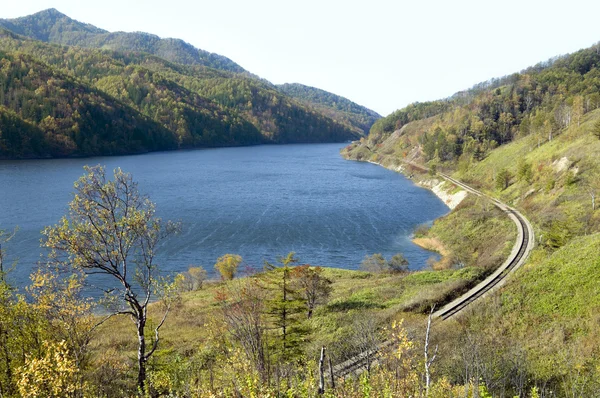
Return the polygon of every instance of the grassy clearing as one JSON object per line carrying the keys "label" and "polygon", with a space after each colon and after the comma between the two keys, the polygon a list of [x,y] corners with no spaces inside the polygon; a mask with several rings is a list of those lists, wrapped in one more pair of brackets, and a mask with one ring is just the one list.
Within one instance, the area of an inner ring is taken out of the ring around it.
{"label": "grassy clearing", "polygon": [[427,233],[427,238],[440,243],[446,250],[443,259],[435,266],[441,268],[462,267],[467,266],[472,267],[476,266],[488,272],[494,269],[502,263],[510,253],[514,244],[517,232],[514,223],[501,211],[484,199],[469,195],[449,214],[435,221],[431,228]]}

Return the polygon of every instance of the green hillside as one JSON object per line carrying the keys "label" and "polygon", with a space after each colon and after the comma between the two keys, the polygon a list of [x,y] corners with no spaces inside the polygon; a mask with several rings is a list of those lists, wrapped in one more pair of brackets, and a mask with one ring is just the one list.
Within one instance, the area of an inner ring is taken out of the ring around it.
{"label": "green hillside", "polygon": [[[0,158],[28,158],[133,153],[165,149],[273,143],[340,141],[359,137],[341,152],[348,159],[374,162],[406,173],[415,183],[458,190],[439,176],[440,170],[518,209],[532,222],[536,242],[527,261],[497,291],[487,294],[449,321],[435,320],[430,335],[426,335],[427,316],[489,275],[511,253],[517,233],[514,223],[484,197],[469,195],[448,214],[414,231],[415,242],[440,253],[441,260],[430,259],[426,270],[411,272],[398,265],[403,257],[366,256],[362,272],[305,266],[291,253],[265,265],[265,271],[235,279],[243,260],[228,254],[217,260],[222,281],[206,281],[206,271],[197,266],[167,280],[153,261],[159,238],[175,229],[171,224],[161,226],[152,204],[137,194],[135,182],[116,170],[116,183],[106,182],[103,172],[91,168],[77,183],[67,218],[44,232],[43,245],[53,249],[51,259],[70,269],[69,279],[58,278],[54,267],[40,269],[27,290],[18,293],[4,278],[4,250],[0,245],[0,395],[10,397],[61,396],[308,397],[600,397],[600,72],[600,45],[546,61],[515,74],[484,82],[445,99],[410,105],[384,117],[335,94],[298,84],[276,86],[249,73],[226,58],[198,50],[182,42],[141,33],[111,33],[73,20],[52,9],[28,17],[1,21],[0,54]],[[385,340],[388,345],[377,363],[352,377],[325,379],[325,392],[319,390],[319,366],[326,369],[359,353],[368,356]],[[102,318],[92,301],[81,297],[84,271],[114,276],[115,289],[107,290],[105,300],[115,317]],[[19,238],[0,229],[0,243]]]}
{"label": "green hillside", "polygon": [[[342,153],[350,159],[375,161],[390,165],[399,165],[409,161],[426,165],[435,170],[441,170],[516,207],[528,217],[535,229],[536,246],[528,262],[499,293],[494,294],[456,322],[449,323],[438,332],[446,342],[443,346],[441,372],[456,384],[465,385],[478,379],[495,396],[535,396],[532,389],[540,396],[598,396],[598,346],[600,339],[596,325],[600,215],[597,199],[600,188],[600,54],[597,45],[566,56],[561,56],[509,76],[484,83],[444,100],[413,104],[376,122],[367,137],[348,146]],[[494,230],[477,225],[477,216],[470,216],[462,205],[422,234],[427,238],[436,239],[455,254],[458,240],[468,237],[469,244]],[[462,263],[461,257],[453,259],[451,267]],[[415,175],[417,179],[432,179],[432,175]]]}
{"label": "green hillside", "polygon": [[[101,141],[105,135],[95,131],[95,123],[90,123],[90,134],[95,134],[99,144],[79,147],[79,140],[72,144],[62,140],[64,148],[38,147],[37,151],[5,147],[0,157],[43,157],[127,153],[180,148],[261,144],[266,143],[299,143],[340,142],[359,137],[364,132],[347,118],[339,118],[309,102],[298,100],[282,92],[272,84],[228,65],[222,58],[204,57],[202,50],[192,49],[202,57],[195,59],[182,59],[188,56],[163,44],[176,42],[160,40],[150,35],[140,34],[149,40],[128,39],[121,41],[119,46],[109,46],[95,42],[88,45],[83,42],[99,34],[109,34],[100,29],[75,21],[54,10],[47,10],[34,15],[13,20],[1,20],[0,25],[13,31],[0,29],[0,50],[7,60],[22,56],[53,73],[57,73],[77,83],[83,90],[101,93],[106,98],[144,116],[169,138],[163,144],[151,145],[146,142],[124,143],[119,150],[108,150]],[[31,104],[16,100],[16,96],[30,99],[36,97],[34,85],[26,85],[6,74],[2,99],[12,96],[12,102],[4,104],[24,123],[29,123],[48,136],[55,135],[40,120],[50,115],[58,119],[62,126],[60,135],[75,135],[70,114],[61,113],[60,103],[54,102],[36,110],[41,116],[33,118],[28,112]],[[150,44],[155,43],[167,52],[156,51]],[[74,46],[57,45],[53,42],[78,44]],[[75,93],[63,93],[71,97]]]}
{"label": "green hillside", "polygon": [[99,48],[118,51],[133,51],[150,53],[173,62],[187,64],[197,64],[219,69],[240,73],[246,71],[240,66],[223,56],[198,49],[180,39],[162,39],[155,35],[141,32],[128,33],[124,32],[109,32],[91,25],[74,20],[54,9],[49,9],[27,16],[14,19],[0,19],[0,26],[13,32],[37,40],[52,43],[92,48]]}
{"label": "green hillside", "polygon": [[70,156],[135,153],[163,149],[172,149],[177,147],[177,141],[171,132],[133,109],[103,92],[89,87],[25,55],[12,55],[0,52],[0,84],[3,89],[0,93],[0,158],[25,157]]}
{"label": "green hillside", "polygon": [[279,85],[278,89],[285,94],[291,97],[313,106],[334,119],[346,121],[361,131],[366,135],[374,122],[381,118],[379,114],[369,109],[359,105],[345,98],[320,89],[296,83]]}

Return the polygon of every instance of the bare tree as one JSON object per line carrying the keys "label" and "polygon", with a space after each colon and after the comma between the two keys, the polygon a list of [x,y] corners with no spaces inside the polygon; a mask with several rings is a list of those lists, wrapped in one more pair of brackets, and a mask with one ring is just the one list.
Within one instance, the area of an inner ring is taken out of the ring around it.
{"label": "bare tree", "polygon": [[331,293],[332,289],[331,285],[332,281],[323,276],[321,267],[311,267],[309,264],[294,267],[292,272],[293,282],[303,299],[307,308],[307,319],[311,318],[314,310],[318,304],[326,303]]}
{"label": "bare tree", "polygon": [[360,355],[364,357],[364,367],[368,373],[369,372],[376,355],[377,349],[381,343],[381,337],[377,329],[377,323],[374,317],[364,314],[353,323],[353,332],[352,341],[354,345],[361,353]]}
{"label": "bare tree", "polygon": [[591,200],[592,212],[594,212],[596,208],[596,199],[597,195],[600,190],[600,179],[599,181],[595,181],[586,185],[585,189],[590,196]]}
{"label": "bare tree", "polygon": [[533,105],[534,99],[532,95],[530,94],[528,94],[525,98],[526,111],[529,111],[532,105]]}
{"label": "bare tree", "polygon": [[264,382],[268,376],[267,348],[267,327],[264,314],[266,297],[266,291],[263,287],[258,285],[258,281],[250,279],[242,281],[219,295],[222,316],[233,339],[241,345],[248,360],[254,364]]}
{"label": "bare tree", "polygon": [[114,285],[105,289],[106,301],[111,312],[105,319],[115,315],[128,315],[135,324],[138,342],[138,371],[137,384],[140,391],[145,392],[146,369],[147,361],[156,350],[159,342],[159,331],[166,319],[169,309],[168,301],[154,331],[154,336],[148,348],[145,333],[148,320],[148,308],[152,295],[159,296],[164,292],[158,273],[159,269],[154,259],[160,241],[175,230],[175,226],[169,222],[165,227],[155,215],[155,206],[151,201],[140,194],[136,184],[130,175],[118,169],[114,171],[114,180],[107,180],[103,166],[89,167],[85,166],[86,174],[75,182],[75,195],[69,206],[68,216],[63,217],[58,224],[43,231],[45,238],[43,245],[51,249],[51,258],[60,265],[84,270],[87,275],[99,274],[112,278]]}
{"label": "bare tree", "polygon": [[429,314],[428,319],[425,338],[424,353],[424,361],[426,384],[426,397],[429,396],[430,387],[431,381],[431,375],[430,373],[431,367],[435,360],[437,356],[438,346],[436,345],[433,355],[430,357],[429,352],[430,336],[432,317],[435,309],[435,305],[433,305]]}
{"label": "bare tree", "polygon": [[321,351],[319,362],[319,382],[318,393],[320,394],[324,394],[325,390],[324,366],[325,352],[325,346],[322,346]]}

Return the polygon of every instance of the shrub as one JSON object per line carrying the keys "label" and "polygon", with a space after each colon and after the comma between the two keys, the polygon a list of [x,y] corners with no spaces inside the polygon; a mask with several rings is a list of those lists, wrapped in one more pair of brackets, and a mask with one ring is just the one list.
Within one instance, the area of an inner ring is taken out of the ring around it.
{"label": "shrub", "polygon": [[501,169],[498,173],[496,177],[495,184],[496,182],[496,189],[501,191],[507,188],[508,188],[510,182],[511,176],[511,175],[509,171],[505,169]]}
{"label": "shrub", "polygon": [[366,255],[361,264],[361,268],[369,272],[377,273],[378,272],[385,272],[387,267],[387,263],[385,259],[381,253],[376,253],[370,256]]}
{"label": "shrub", "polygon": [[390,272],[398,273],[407,272],[408,270],[408,260],[400,253],[396,253],[387,263]]}
{"label": "shrub", "polygon": [[232,254],[226,254],[220,257],[219,257],[214,267],[220,272],[222,280],[231,280],[234,278],[238,268],[242,261],[242,257],[238,255]]}
{"label": "shrub", "polygon": [[206,270],[200,266],[195,267],[195,266],[190,265],[187,271],[181,274],[181,276],[178,280],[178,288],[182,291],[193,291],[201,289],[205,280],[206,280],[207,274]]}
{"label": "shrub", "polygon": [[520,181],[524,181],[528,183],[531,183],[533,179],[533,172],[531,164],[523,160],[519,161],[517,176]]}
{"label": "shrub", "polygon": [[388,272],[395,273],[408,272],[408,262],[401,253],[395,254],[389,261],[385,259],[381,253],[377,253],[370,256],[366,255],[361,264],[361,268],[369,272],[377,273]]}

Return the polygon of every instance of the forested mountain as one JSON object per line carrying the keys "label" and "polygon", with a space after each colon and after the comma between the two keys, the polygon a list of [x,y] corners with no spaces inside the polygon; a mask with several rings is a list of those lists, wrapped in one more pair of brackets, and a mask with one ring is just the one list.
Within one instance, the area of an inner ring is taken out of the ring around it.
{"label": "forested mountain", "polygon": [[307,104],[312,105],[327,115],[336,120],[342,120],[347,122],[364,132],[364,134],[368,134],[370,128],[376,120],[380,119],[381,115],[367,108],[357,104],[343,97],[320,89],[296,83],[291,84],[287,83],[282,85],[278,85],[279,90],[290,97],[295,98]]}
{"label": "forested mountain", "polygon": [[379,140],[412,122],[431,118],[431,127],[421,138],[422,149],[428,161],[437,156],[440,160],[458,160],[463,154],[471,156],[475,153],[480,160],[491,149],[525,135],[534,134],[543,139],[551,140],[553,135],[570,126],[573,122],[579,125],[584,114],[600,107],[600,46],[596,45],[569,55],[555,58],[515,74],[476,85],[472,89],[458,93],[448,99],[430,102],[413,104],[377,121],[371,129],[371,136]]}
{"label": "forested mountain", "polygon": [[103,92],[81,84],[75,80],[26,55],[14,55],[0,53],[0,110],[0,157],[26,157],[112,154],[120,154],[161,149],[172,149],[177,147],[177,141],[170,131],[142,115],[130,107]]}
{"label": "forested mountain", "polygon": [[[19,73],[26,74],[29,63],[78,85],[78,92],[95,92],[160,129],[168,141],[124,144],[118,153],[143,152],[162,149],[278,143],[338,142],[356,138],[363,133],[367,122],[363,120],[360,128],[354,121],[372,112],[360,107],[347,105],[343,117],[325,107],[310,101],[295,99],[267,81],[245,72],[239,73],[232,67],[218,63],[208,63],[201,60],[183,59],[181,54],[166,57],[180,61],[176,62],[151,54],[156,52],[148,47],[122,44],[119,51],[102,48],[88,48],[53,44],[48,41],[56,41],[80,44],[92,37],[107,34],[98,28],[77,22],[51,9],[31,16],[8,21],[3,19],[0,24],[15,31],[0,30],[0,57],[7,66],[0,74],[3,83],[2,104],[12,111],[10,120],[17,118],[40,131],[49,139],[49,133],[63,137],[53,144],[26,148],[25,144],[9,148],[8,139],[3,135],[4,146],[0,148],[0,157],[81,156],[117,153],[102,146],[102,135],[94,129],[86,132],[97,138],[98,146],[90,144],[80,148],[72,113],[61,108],[72,105],[70,100],[52,102],[53,98],[45,98],[54,92],[42,93],[35,84],[45,86],[44,81],[24,86],[22,79],[14,77],[14,63],[18,60],[26,66]],[[59,132],[48,130],[47,125],[41,122],[50,115],[62,126]],[[68,98],[75,97],[77,93],[64,90],[60,92]],[[49,102],[43,107],[38,106],[39,101]],[[29,109],[36,109],[37,115],[31,115]],[[111,120],[120,117],[111,113]],[[323,91],[322,96],[334,96]],[[57,148],[60,141],[65,147]]]}
{"label": "forested mountain", "polygon": [[245,72],[242,67],[226,57],[196,48],[182,40],[170,38],[162,39],[155,35],[141,32],[109,32],[89,24],[85,24],[74,20],[54,9],[49,9],[27,16],[14,19],[0,19],[0,26],[18,34],[37,40],[53,43],[91,48],[99,48],[120,51],[133,51],[150,53],[173,62],[188,64],[197,64],[219,69],[235,72]]}

